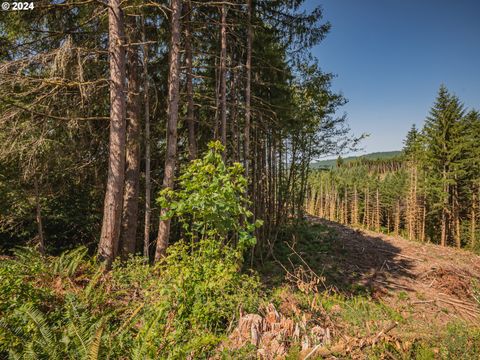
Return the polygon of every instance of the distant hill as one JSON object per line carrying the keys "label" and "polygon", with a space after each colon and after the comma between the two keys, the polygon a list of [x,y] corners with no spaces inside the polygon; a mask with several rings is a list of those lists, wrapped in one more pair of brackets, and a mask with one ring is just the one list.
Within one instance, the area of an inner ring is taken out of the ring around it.
{"label": "distant hill", "polygon": [[[350,162],[362,158],[371,160],[390,159],[399,156],[401,153],[401,151],[388,151],[386,152],[376,152],[358,156],[354,156],[343,158],[343,162]],[[311,167],[315,169],[318,168],[328,169],[336,166],[337,159],[330,159],[328,160],[322,160],[311,164]]]}

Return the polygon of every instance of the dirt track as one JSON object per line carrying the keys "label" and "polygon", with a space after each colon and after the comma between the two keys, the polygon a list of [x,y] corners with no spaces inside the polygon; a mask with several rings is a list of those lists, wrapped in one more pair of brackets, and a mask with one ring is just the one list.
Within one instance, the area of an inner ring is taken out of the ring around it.
{"label": "dirt track", "polygon": [[337,223],[311,217],[312,222],[324,224],[336,232],[333,252],[324,259],[325,266],[323,270],[327,277],[331,276],[331,283],[360,286],[368,288],[373,296],[397,308],[408,309],[409,314],[425,321],[441,324],[460,318],[473,323],[480,323],[480,308],[474,297],[475,295],[472,284],[476,281],[480,288],[480,257],[467,251],[430,244],[423,244],[365,230],[352,229]]}

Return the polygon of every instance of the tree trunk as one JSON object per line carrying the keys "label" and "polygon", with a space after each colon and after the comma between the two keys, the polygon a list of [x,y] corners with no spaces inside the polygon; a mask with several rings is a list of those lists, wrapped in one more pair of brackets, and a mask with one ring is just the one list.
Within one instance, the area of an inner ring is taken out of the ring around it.
{"label": "tree trunk", "polygon": [[391,212],[388,210],[387,209],[386,216],[386,221],[387,219],[386,226],[386,233],[389,234],[390,234],[390,222]]}
{"label": "tree trunk", "polygon": [[323,186],[323,182],[321,177],[320,180],[320,201],[318,214],[322,219],[324,216],[324,201]]}
{"label": "tree trunk", "polygon": [[[138,72],[140,65],[138,50],[136,46],[127,46],[127,72],[128,86],[127,109],[126,150],[126,159],[125,180],[123,202],[122,230],[121,237],[122,257],[126,257],[135,252],[138,220],[139,183],[140,169],[140,129],[141,125],[140,114],[140,86]],[[131,17],[128,19],[129,43],[134,43],[139,41],[137,26],[136,17]]]}
{"label": "tree trunk", "polygon": [[344,220],[345,224],[349,225],[348,206],[348,192],[347,188],[345,188],[344,193]]}
{"label": "tree trunk", "polygon": [[453,215],[454,233],[455,243],[457,247],[457,248],[461,248],[461,235],[459,207],[460,207],[459,202],[458,185],[456,184],[454,185],[453,194]]}
{"label": "tree trunk", "polygon": [[[252,13],[253,11],[252,0],[248,0],[247,20],[248,22],[247,47],[246,71],[245,104],[245,117],[244,140],[244,163],[245,171],[247,178],[249,177],[250,161],[250,140],[251,106],[251,80],[252,48],[253,39],[252,20]],[[281,155],[280,157],[280,163],[281,161]]]}
{"label": "tree trunk", "polygon": [[365,225],[368,230],[370,227],[370,218],[369,213],[370,215],[369,206],[369,190],[370,189],[366,188],[365,193],[365,201],[364,220],[364,227]]}
{"label": "tree trunk", "polygon": [[35,204],[36,210],[36,216],[38,243],[38,250],[41,254],[45,254],[45,242],[43,226],[41,211],[40,195],[39,190],[38,180],[36,176],[34,178]]}
{"label": "tree trunk", "polygon": [[240,162],[240,127],[238,119],[238,98],[237,94],[238,86],[238,76],[234,64],[232,64],[232,68],[230,80],[230,94],[231,107],[230,116],[232,139],[232,154],[231,158],[236,162]]}
{"label": "tree trunk", "polygon": [[444,179],[443,195],[446,199],[443,203],[441,219],[441,236],[440,243],[442,246],[446,246],[447,238],[447,206],[446,202],[448,203],[448,192],[449,194],[448,186],[445,180]]}
{"label": "tree trunk", "polygon": [[413,170],[414,172],[414,179],[413,198],[414,202],[413,203],[414,226],[413,237],[414,239],[418,239],[420,237],[419,234],[419,227],[420,229],[419,222],[420,218],[419,214],[418,197],[417,191],[418,183],[418,173],[417,175],[418,169],[416,163]]}
{"label": "tree trunk", "polygon": [[401,211],[400,204],[400,200],[397,200],[395,215],[394,224],[394,235],[398,235],[399,233],[400,227]]}
{"label": "tree trunk", "polygon": [[474,249],[476,245],[476,195],[475,190],[473,190],[472,199],[471,211],[470,220],[470,245],[472,249]]}
{"label": "tree trunk", "polygon": [[[180,22],[181,7],[182,3],[181,0],[171,0],[172,17],[171,24],[171,43],[169,65],[168,94],[167,123],[167,149],[165,163],[165,168],[163,182],[163,188],[173,188],[177,155],[177,130],[178,118],[179,98],[180,48],[180,33],[181,29]],[[167,209],[162,208],[156,247],[155,260],[159,260],[165,256],[169,241],[170,228],[171,220],[161,218],[166,215]]]}
{"label": "tree trunk", "polygon": [[191,43],[192,41],[191,18],[191,0],[185,1],[185,11],[186,15],[185,24],[185,44],[186,72],[187,70],[186,79],[187,101],[187,115],[188,137],[188,144],[189,160],[193,160],[197,158],[197,148],[195,132],[194,107],[193,80],[192,57],[192,47]]}
{"label": "tree trunk", "polygon": [[151,168],[150,131],[149,85],[148,72],[148,44],[146,44],[145,33],[145,22],[142,16],[142,42],[144,43],[143,48],[143,70],[144,92],[144,100],[145,132],[145,215],[144,238],[143,255],[147,258],[149,258],[150,227],[151,217]]}
{"label": "tree trunk", "polygon": [[226,20],[227,11],[225,3],[221,5],[221,23],[220,36],[221,40],[220,53],[220,95],[220,112],[221,134],[221,142],[225,147],[224,154],[225,158],[227,143],[227,124],[226,113],[227,109],[226,90],[226,57],[227,43]]}
{"label": "tree trunk", "polygon": [[106,261],[107,268],[110,268],[118,250],[121,224],[125,162],[125,137],[126,119],[125,78],[125,51],[123,46],[124,40],[124,30],[123,13],[121,9],[119,0],[110,0],[108,12],[109,24],[110,81],[110,129],[108,174],[104,206],[103,222],[98,250],[99,259]]}
{"label": "tree trunk", "polygon": [[358,226],[359,220],[359,211],[358,200],[358,196],[356,184],[354,186],[354,199],[353,217],[354,217],[352,220],[354,226]]}
{"label": "tree trunk", "polygon": [[409,240],[413,239],[414,229],[415,218],[414,203],[415,202],[414,195],[414,170],[413,165],[410,164],[409,171],[409,184],[407,200],[406,205],[406,215],[407,237]]}
{"label": "tree trunk", "polygon": [[423,243],[425,240],[425,236],[426,218],[426,190],[423,196],[422,203],[423,212],[422,210],[421,230],[421,234],[420,238]]}

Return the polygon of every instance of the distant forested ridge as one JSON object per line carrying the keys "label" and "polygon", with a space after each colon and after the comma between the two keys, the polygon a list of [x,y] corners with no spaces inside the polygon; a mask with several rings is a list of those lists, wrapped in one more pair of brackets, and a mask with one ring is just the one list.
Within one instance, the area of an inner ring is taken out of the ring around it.
{"label": "distant forested ridge", "polygon": [[336,159],[319,160],[319,161],[312,162],[311,167],[313,169],[323,168],[324,169],[335,167],[339,161],[342,162],[351,162],[362,159],[363,160],[370,160],[391,159],[397,157],[401,155],[401,151],[386,151],[384,152],[379,152],[369,153],[364,155],[352,156],[346,157],[344,158],[340,156]]}
{"label": "distant forested ridge", "polygon": [[480,119],[478,111],[465,109],[459,99],[442,86],[423,128],[419,131],[414,125],[406,136],[402,153],[396,157],[373,160],[367,160],[362,157],[348,161],[336,160],[334,168],[316,170],[310,175],[307,205],[307,211],[313,214],[346,224],[404,236],[410,239],[479,250],[479,236],[478,215],[480,207]]}

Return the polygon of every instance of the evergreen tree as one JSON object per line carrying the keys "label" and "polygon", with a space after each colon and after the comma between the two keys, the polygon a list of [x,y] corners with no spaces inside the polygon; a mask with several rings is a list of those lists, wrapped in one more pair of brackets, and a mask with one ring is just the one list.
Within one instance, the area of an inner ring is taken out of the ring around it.
{"label": "evergreen tree", "polygon": [[342,157],[340,156],[339,155],[336,161],[336,165],[338,168],[342,167],[342,166],[344,163],[344,161]]}
{"label": "evergreen tree", "polygon": [[458,180],[458,168],[455,164],[459,150],[459,144],[458,137],[464,112],[463,106],[457,97],[450,94],[443,84],[439,90],[436,100],[425,122],[423,133],[425,138],[426,154],[425,163],[427,175],[427,187],[430,194],[429,203],[433,226],[430,230],[432,237],[436,238],[435,234],[440,227],[440,244],[444,246],[453,238],[456,208],[456,188]]}
{"label": "evergreen tree", "polygon": [[414,123],[411,128],[407,134],[405,140],[403,141],[404,145],[403,152],[406,159],[410,161],[418,159],[422,152],[422,142],[421,135]]}
{"label": "evergreen tree", "polygon": [[464,147],[463,168],[465,172],[464,177],[465,179],[464,184],[465,186],[464,197],[461,202],[468,208],[465,211],[470,222],[469,231],[469,244],[472,249],[477,249],[478,245],[478,214],[480,206],[480,132],[480,113],[475,110],[471,110],[464,118],[464,136],[463,143]]}

